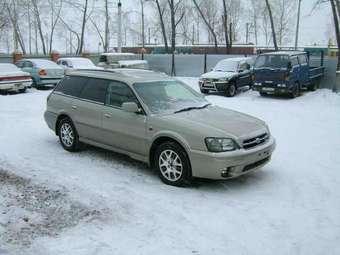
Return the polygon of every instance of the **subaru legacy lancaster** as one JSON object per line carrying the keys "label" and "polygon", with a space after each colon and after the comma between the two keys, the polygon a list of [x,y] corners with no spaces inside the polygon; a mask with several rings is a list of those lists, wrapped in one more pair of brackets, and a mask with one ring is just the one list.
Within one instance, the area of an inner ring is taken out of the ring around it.
{"label": "subaru legacy lancaster", "polygon": [[83,144],[88,144],[128,155],[132,158],[145,162],[151,167],[157,170],[162,181],[167,184],[181,186],[189,184],[193,177],[216,179],[228,179],[248,173],[260,168],[269,162],[276,143],[265,122],[254,117],[242,113],[212,105],[201,94],[180,81],[161,73],[143,70],[121,69],[123,70],[86,70],[72,72],[63,79],[48,97],[47,102],[47,107],[44,117],[47,124],[59,138],[61,144],[66,151],[79,151]]}

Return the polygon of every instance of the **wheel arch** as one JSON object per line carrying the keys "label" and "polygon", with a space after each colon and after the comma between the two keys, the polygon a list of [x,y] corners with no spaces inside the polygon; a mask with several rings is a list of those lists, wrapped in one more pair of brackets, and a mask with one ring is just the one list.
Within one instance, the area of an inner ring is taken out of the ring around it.
{"label": "wheel arch", "polygon": [[176,143],[183,149],[187,156],[189,161],[190,166],[191,168],[191,162],[189,154],[189,145],[182,139],[173,135],[169,134],[165,134],[155,137],[155,138],[152,142],[149,152],[149,164],[151,168],[154,168],[154,158],[157,147],[163,143],[168,142],[174,142]]}
{"label": "wheel arch", "polygon": [[65,113],[60,113],[62,114],[59,114],[56,120],[55,127],[55,133],[58,137],[59,133],[59,124],[61,121],[62,120],[66,118],[70,119],[72,123],[73,124],[74,124],[72,120],[69,115]]}

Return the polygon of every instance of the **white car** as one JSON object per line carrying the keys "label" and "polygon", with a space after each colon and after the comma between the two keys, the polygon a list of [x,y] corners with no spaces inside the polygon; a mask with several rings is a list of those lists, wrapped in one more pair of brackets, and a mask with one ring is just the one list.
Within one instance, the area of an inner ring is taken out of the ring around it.
{"label": "white car", "polygon": [[21,92],[25,92],[27,88],[31,86],[32,82],[32,80],[30,74],[26,72],[21,71],[20,69],[13,64],[5,63],[1,63],[0,66],[0,91],[8,91]]}
{"label": "white car", "polygon": [[91,60],[87,58],[77,57],[72,57],[68,58],[60,58],[58,59],[57,64],[61,66],[65,70],[65,74],[67,74],[72,71],[77,70],[91,69],[102,70],[103,68],[95,66],[95,65]]}
{"label": "white car", "polygon": [[148,61],[144,60],[140,60],[138,55],[131,53],[101,53],[99,61],[98,66],[107,69],[123,68],[136,69],[149,69]]}
{"label": "white car", "polygon": [[231,58],[220,60],[216,65],[211,71],[201,75],[199,82],[200,89],[202,93],[206,94],[211,91],[216,92],[220,92],[225,93],[229,98],[235,96],[238,90],[244,87],[252,87],[252,73],[251,69],[253,64],[253,59],[245,57],[240,57],[238,58]]}

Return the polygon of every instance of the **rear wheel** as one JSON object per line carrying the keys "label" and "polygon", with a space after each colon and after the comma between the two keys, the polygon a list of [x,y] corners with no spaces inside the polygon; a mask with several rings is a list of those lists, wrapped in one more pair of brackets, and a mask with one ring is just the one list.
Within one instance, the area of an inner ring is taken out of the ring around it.
{"label": "rear wheel", "polygon": [[308,87],[309,92],[310,91],[314,91],[317,90],[318,86],[318,82],[320,82],[318,80],[315,80],[311,81],[311,83]]}
{"label": "rear wheel", "polygon": [[80,145],[78,134],[72,122],[69,118],[64,118],[59,122],[58,127],[58,134],[60,142],[64,149],[71,152],[79,151],[80,149],[81,143]]}
{"label": "rear wheel", "polygon": [[226,95],[229,97],[233,97],[235,96],[237,91],[237,87],[236,87],[235,83],[231,83],[227,88]]}
{"label": "rear wheel", "polygon": [[267,96],[267,93],[265,92],[259,92],[261,96]]}
{"label": "rear wheel", "polygon": [[189,159],[185,151],[180,145],[175,142],[165,142],[159,146],[156,150],[154,160],[154,164],[158,172],[160,179],[166,184],[176,186],[185,186],[190,184],[191,178],[191,168],[190,164]]}

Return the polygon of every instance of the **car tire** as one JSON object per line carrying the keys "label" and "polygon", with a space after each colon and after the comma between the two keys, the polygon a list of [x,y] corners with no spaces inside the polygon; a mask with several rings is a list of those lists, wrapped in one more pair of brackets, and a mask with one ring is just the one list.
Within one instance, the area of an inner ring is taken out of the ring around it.
{"label": "car tire", "polygon": [[259,92],[260,95],[264,97],[268,95],[266,92]]}
{"label": "car tire", "polygon": [[25,93],[27,89],[27,87],[26,87],[22,89],[19,89],[20,94],[21,93]]}
{"label": "car tire", "polygon": [[291,98],[295,98],[299,96],[300,96],[300,87],[299,83],[295,83],[295,85],[291,93],[290,92],[290,96]]}
{"label": "car tire", "polygon": [[74,126],[70,118],[64,118],[59,122],[58,127],[58,133],[59,139],[61,144],[64,149],[70,152],[75,152],[80,150],[81,148],[81,144],[79,141],[79,137],[75,127]]}
{"label": "car tire", "polygon": [[313,91],[317,90],[318,86],[318,81],[317,80],[313,80],[309,86],[308,85],[308,89],[309,91]]}
{"label": "car tire", "polygon": [[178,143],[169,141],[164,143],[157,147],[154,158],[154,165],[162,182],[168,185],[177,186],[181,187],[186,186],[190,184],[192,178],[190,161],[185,151]]}
{"label": "car tire", "polygon": [[209,90],[204,89],[200,89],[201,93],[204,94],[208,94],[209,92]]}
{"label": "car tire", "polygon": [[233,97],[235,96],[237,92],[237,88],[235,83],[231,83],[227,88],[227,89],[226,93],[227,97]]}

